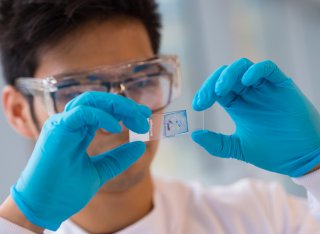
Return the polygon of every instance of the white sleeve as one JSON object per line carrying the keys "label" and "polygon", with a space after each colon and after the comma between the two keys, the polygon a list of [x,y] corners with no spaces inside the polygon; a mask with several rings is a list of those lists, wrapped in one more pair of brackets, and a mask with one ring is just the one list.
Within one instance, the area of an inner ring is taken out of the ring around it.
{"label": "white sleeve", "polygon": [[35,233],[29,230],[15,224],[5,219],[0,217],[0,233],[11,234],[35,234]]}
{"label": "white sleeve", "polygon": [[292,179],[295,183],[302,186],[307,190],[308,198],[308,202],[310,211],[313,215],[320,222],[320,172],[320,168],[319,170],[301,177]]}

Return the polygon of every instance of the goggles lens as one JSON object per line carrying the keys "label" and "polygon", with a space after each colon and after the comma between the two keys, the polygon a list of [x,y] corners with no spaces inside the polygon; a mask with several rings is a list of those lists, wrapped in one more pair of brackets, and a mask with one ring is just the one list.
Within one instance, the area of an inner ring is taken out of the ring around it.
{"label": "goggles lens", "polygon": [[71,100],[84,92],[93,91],[109,92],[119,94],[127,97],[135,101],[140,104],[148,106],[151,110],[155,111],[163,108],[170,103],[171,89],[171,83],[172,83],[170,75],[159,75],[159,76],[135,78],[129,81],[113,83],[103,82],[98,83],[94,84],[89,83],[79,84],[70,84],[67,86],[61,87],[55,92],[51,94],[54,100],[56,113],[63,112],[66,105]]}
{"label": "goggles lens", "polygon": [[67,103],[79,95],[85,92],[90,91],[102,91],[107,92],[106,88],[102,86],[93,84],[76,84],[74,85],[70,85],[70,86],[59,89],[54,93],[52,93],[52,96],[54,100],[55,110],[58,113],[63,112],[64,109]]}

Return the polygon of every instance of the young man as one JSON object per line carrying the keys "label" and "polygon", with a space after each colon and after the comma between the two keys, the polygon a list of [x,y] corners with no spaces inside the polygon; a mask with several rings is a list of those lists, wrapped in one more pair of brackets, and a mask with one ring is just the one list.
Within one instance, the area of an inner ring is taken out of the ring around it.
{"label": "young man", "polygon": [[204,188],[196,184],[188,185],[177,182],[162,181],[152,177],[149,168],[157,148],[157,141],[128,143],[128,129],[143,134],[149,129],[147,118],[154,112],[161,112],[172,99],[177,87],[178,63],[174,56],[158,56],[160,37],[160,21],[154,0],[113,0],[35,1],[10,0],[1,2],[1,51],[5,78],[8,84],[3,91],[3,107],[9,122],[20,134],[37,141],[29,161],[16,184],[12,186],[10,195],[0,208],[0,233],[38,233],[55,231],[59,233],[290,233],[320,233],[320,225],[314,217],[320,218],[320,191],[318,184],[320,177],[320,119],[318,112],[293,83],[270,61],[254,64],[246,59],[241,59],[228,66],[222,66],[207,80],[195,96],[193,106],[198,112],[208,108],[216,101],[226,109],[236,123],[237,130],[231,137],[207,131],[193,132],[193,139],[213,155],[236,158],[268,170],[294,177],[296,182],[308,189],[311,208],[310,212],[304,201],[289,196],[277,185],[247,180],[228,187]]}

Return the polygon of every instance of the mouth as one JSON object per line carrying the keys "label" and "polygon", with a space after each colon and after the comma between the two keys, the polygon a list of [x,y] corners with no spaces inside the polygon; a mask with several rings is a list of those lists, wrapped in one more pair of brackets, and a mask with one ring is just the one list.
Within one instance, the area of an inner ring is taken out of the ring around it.
{"label": "mouth", "polygon": [[97,155],[115,148],[119,146],[129,142],[129,131],[125,128],[123,128],[123,131],[119,133],[114,134],[107,131],[103,129],[99,129],[96,133],[96,134],[88,149],[88,154],[91,156]]}

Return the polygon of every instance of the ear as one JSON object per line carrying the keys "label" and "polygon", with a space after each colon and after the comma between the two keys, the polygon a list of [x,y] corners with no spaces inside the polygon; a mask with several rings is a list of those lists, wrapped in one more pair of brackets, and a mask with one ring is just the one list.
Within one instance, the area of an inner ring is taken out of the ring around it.
{"label": "ear", "polygon": [[4,108],[4,112],[10,124],[15,130],[15,131],[24,136],[30,138],[35,139],[38,134],[33,122],[32,119],[29,105],[25,97],[12,86],[7,85],[3,90],[2,97],[2,103]]}

